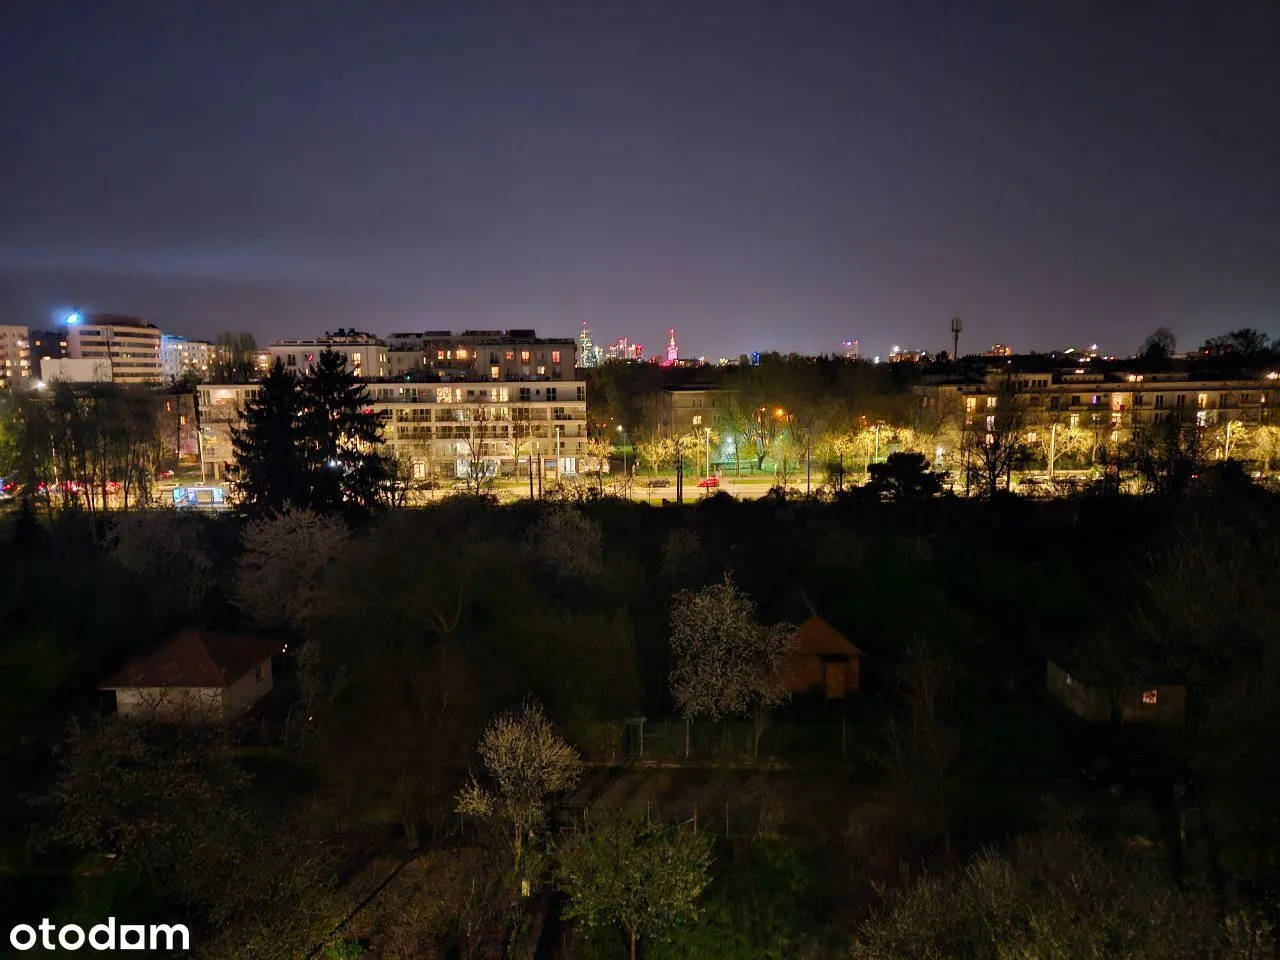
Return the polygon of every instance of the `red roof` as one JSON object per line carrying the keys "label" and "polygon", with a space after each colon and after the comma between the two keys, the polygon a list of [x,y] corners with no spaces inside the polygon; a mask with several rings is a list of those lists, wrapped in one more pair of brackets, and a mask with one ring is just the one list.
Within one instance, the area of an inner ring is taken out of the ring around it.
{"label": "red roof", "polygon": [[138,687],[226,688],[280,651],[283,645],[277,641],[187,629],[176,634],[153,654],[132,664],[101,685],[100,689],[107,690]]}
{"label": "red roof", "polygon": [[855,655],[862,656],[862,652],[841,634],[820,617],[814,614],[800,626],[793,638],[794,651],[801,654],[818,655]]}

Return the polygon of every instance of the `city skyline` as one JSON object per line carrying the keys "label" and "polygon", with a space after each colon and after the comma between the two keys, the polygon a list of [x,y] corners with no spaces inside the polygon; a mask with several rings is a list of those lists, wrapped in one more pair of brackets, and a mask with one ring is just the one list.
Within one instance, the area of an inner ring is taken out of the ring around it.
{"label": "city skyline", "polygon": [[1271,173],[1280,163],[1280,134],[1267,119],[1280,21],[1263,7],[1219,13],[1182,10],[975,13],[933,3],[909,11],[814,3],[802,15],[759,4],[709,5],[692,17],[683,5],[544,12],[504,3],[490,10],[360,10],[334,3],[274,7],[150,8],[110,3],[77,9],[29,6],[5,9],[0,71],[26,98],[6,106],[5,238],[0,243],[0,321],[39,329],[69,311],[133,313],[195,340],[242,328],[266,342],[332,329],[531,328],[572,337],[585,319],[599,345],[634,336],[656,353],[675,326],[683,356],[731,357],[756,351],[837,352],[845,339],[859,339],[863,356],[886,355],[892,344],[934,352],[950,348],[949,317],[965,317],[962,353],[1010,342],[1022,351],[1091,342],[1125,356],[1157,325],[1173,327],[1184,350],[1231,328],[1280,329],[1280,217]]}

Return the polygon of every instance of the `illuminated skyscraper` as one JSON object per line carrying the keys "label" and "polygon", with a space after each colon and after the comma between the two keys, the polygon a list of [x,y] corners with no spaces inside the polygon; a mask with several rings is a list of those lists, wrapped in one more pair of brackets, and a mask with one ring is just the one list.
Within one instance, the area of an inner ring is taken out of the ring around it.
{"label": "illuminated skyscraper", "polygon": [[588,325],[584,319],[578,338],[580,365],[585,368],[597,367],[601,364],[603,357],[603,351],[594,345]]}
{"label": "illuminated skyscraper", "polygon": [[670,328],[668,332],[669,334],[666,350],[666,363],[671,364],[677,363],[678,358],[678,347],[674,328]]}
{"label": "illuminated skyscraper", "polygon": [[855,360],[859,358],[859,342],[855,339],[850,340],[846,340],[842,342],[842,349],[843,355],[846,360]]}

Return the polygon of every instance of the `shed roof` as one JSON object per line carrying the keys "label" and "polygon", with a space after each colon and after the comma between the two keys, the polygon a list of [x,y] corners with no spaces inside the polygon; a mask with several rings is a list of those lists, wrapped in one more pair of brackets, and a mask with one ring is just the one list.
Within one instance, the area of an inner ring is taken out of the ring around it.
{"label": "shed roof", "polygon": [[101,685],[102,690],[141,687],[226,688],[283,649],[278,641],[205,631],[192,628],[178,632],[152,654],[131,664]]}
{"label": "shed roof", "polygon": [[801,624],[793,638],[793,647],[797,653],[817,655],[854,655],[863,656],[862,651],[815,613]]}

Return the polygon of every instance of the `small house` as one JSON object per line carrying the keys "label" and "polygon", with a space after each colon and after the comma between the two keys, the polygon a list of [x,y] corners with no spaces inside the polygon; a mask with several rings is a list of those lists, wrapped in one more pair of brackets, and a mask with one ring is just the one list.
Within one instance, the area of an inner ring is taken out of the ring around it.
{"label": "small house", "polygon": [[99,687],[115,694],[117,713],[121,718],[194,723],[220,723],[242,714],[273,689],[272,658],[283,649],[278,641],[187,628],[173,636],[153,654],[132,664]]}
{"label": "small house", "polygon": [[801,624],[792,639],[788,688],[793,693],[814,693],[827,700],[840,699],[859,690],[862,653],[856,646],[815,613]]}
{"label": "small house", "polygon": [[1180,724],[1184,720],[1186,705],[1186,689],[1184,685],[1161,683],[1133,684],[1107,682],[1106,678],[1097,676],[1084,667],[1073,667],[1070,671],[1051,660],[1047,662],[1046,683],[1048,692],[1085,720],[1096,723],[1121,722]]}

